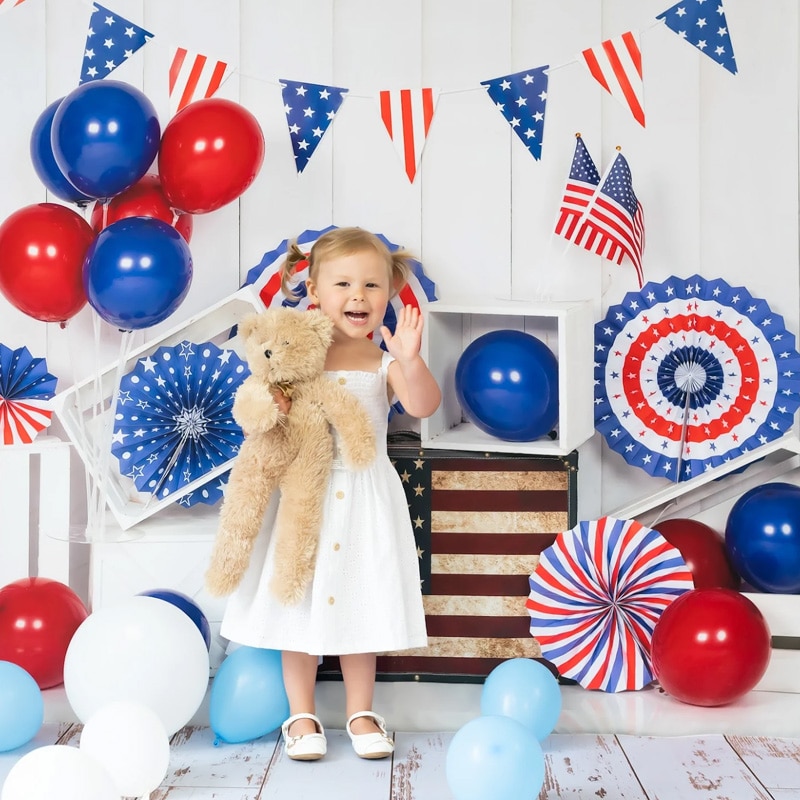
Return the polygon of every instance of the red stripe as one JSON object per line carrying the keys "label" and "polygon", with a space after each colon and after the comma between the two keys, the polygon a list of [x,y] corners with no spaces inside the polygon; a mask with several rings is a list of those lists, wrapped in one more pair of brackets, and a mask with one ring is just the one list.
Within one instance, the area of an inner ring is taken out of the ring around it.
{"label": "red stripe", "polygon": [[503,616],[427,615],[426,624],[428,636],[443,637],[512,638],[523,638],[530,635],[530,616]]}
{"label": "red stripe", "polygon": [[391,93],[388,91],[380,91],[380,102],[381,116],[385,126],[389,134],[390,138],[394,139],[393,132],[393,125],[391,103]]}
{"label": "red stripe", "polygon": [[422,88],[422,98],[424,121],[424,131],[427,138],[434,111],[433,93],[431,88]]}
{"label": "red stripe", "polygon": [[504,596],[516,596],[525,597],[530,590],[528,575],[498,575],[490,574],[486,575],[464,574],[432,574],[430,580],[430,590],[427,594],[440,595]]}
{"label": "red stripe", "polygon": [[431,534],[431,554],[478,554],[519,555],[538,555],[555,541],[558,533],[505,533],[501,534],[491,533],[435,533]]}
{"label": "red stripe", "polygon": [[[565,472],[564,463],[558,459],[550,460],[541,459],[536,461],[535,470],[532,466],[530,457],[521,457],[516,459],[492,457],[488,458],[475,457],[470,459],[458,458],[442,458],[431,454],[430,461],[433,471],[451,472],[456,471],[483,472],[489,471],[494,472],[516,471],[525,472]],[[395,457],[413,457],[403,453],[396,453]],[[419,451],[420,457],[425,457],[424,451]]]}
{"label": "red stripe", "polygon": [[413,108],[411,98],[411,90],[405,89],[400,91],[401,117],[403,132],[403,144],[405,168],[410,181],[414,179],[416,170],[415,147],[415,143],[413,123]]}
{"label": "red stripe", "polygon": [[449,490],[437,489],[432,492],[430,506],[433,511],[479,511],[484,512],[509,511],[562,511],[567,506],[567,492],[558,490],[479,490],[455,489]]}
{"label": "red stripe", "polygon": [[169,72],[169,95],[172,95],[177,79],[186,56],[188,52],[183,48],[177,48]]}
{"label": "red stripe", "polygon": [[177,109],[179,111],[191,102],[192,99],[206,61],[206,56],[202,55],[197,55],[191,69],[189,77]]}
{"label": "red stripe", "polygon": [[587,49],[582,52],[590,72],[597,81],[610,93],[610,88],[606,81],[605,76],[592,49]]}
{"label": "red stripe", "polygon": [[205,92],[204,97],[209,98],[213,96],[221,84],[227,65],[225,62],[218,61],[215,66],[210,80]]}

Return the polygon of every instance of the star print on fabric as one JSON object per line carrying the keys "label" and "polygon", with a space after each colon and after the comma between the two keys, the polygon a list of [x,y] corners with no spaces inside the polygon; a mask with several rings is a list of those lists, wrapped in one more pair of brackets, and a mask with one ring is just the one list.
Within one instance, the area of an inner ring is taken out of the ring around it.
{"label": "star print on fabric", "polygon": [[721,1],[714,4],[706,4],[704,0],[684,0],[657,15],[656,19],[663,19],[668,28],[733,74],[737,74],[737,67],[723,6]]}
{"label": "star print on fabric", "polygon": [[302,173],[332,122],[344,99],[347,88],[280,79],[285,112],[297,170],[298,173]]}
{"label": "star print on fabric", "polygon": [[541,158],[548,85],[547,65],[484,81],[480,84],[486,87],[489,97],[531,154],[537,161]]}
{"label": "star print on fabric", "polygon": [[129,58],[152,38],[153,34],[128,20],[95,3],[88,27],[82,67],[79,83],[87,82],[104,78]]}

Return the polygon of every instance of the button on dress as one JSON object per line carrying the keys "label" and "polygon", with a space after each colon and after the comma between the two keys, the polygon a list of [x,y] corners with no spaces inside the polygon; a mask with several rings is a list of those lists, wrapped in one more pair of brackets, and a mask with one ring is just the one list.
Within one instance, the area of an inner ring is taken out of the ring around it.
{"label": "button on dress", "polygon": [[363,470],[350,471],[342,463],[337,450],[326,493],[314,577],[302,600],[295,605],[284,605],[268,590],[273,567],[275,537],[271,536],[278,500],[277,492],[272,498],[253,549],[250,563],[237,590],[229,597],[220,634],[236,644],[321,655],[393,651],[427,646],[427,639],[421,593],[418,556],[402,483],[387,455],[387,427],[389,407],[387,396],[387,370],[392,358],[385,352],[378,372],[342,371],[326,373],[331,380],[337,381],[359,399],[374,424],[377,455],[372,464]]}

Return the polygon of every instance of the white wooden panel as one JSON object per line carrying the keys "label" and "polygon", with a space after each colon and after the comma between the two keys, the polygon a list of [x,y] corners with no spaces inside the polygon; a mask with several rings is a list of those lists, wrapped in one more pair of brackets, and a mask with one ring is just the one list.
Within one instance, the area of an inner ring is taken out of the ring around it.
{"label": "white wooden panel", "polygon": [[3,555],[0,561],[0,586],[29,576],[29,526],[30,454],[21,446],[11,446],[0,449],[0,508],[2,512],[3,521],[0,527],[0,549]]}
{"label": "white wooden panel", "polygon": [[756,737],[728,736],[728,741],[744,762],[774,796],[776,789],[800,791],[800,739],[777,739],[766,737]]}
{"label": "white wooden panel", "polygon": [[770,800],[770,794],[731,749],[722,735],[666,738],[619,736],[618,740],[641,784],[649,800],[672,800],[676,798],[705,798],[713,800],[724,796],[727,800]]}
{"label": "white wooden panel", "polygon": [[38,551],[36,574],[40,577],[50,578],[70,586],[70,550],[69,537],[70,515],[70,446],[65,441],[42,450],[39,460],[39,518]]}
{"label": "white wooden panel", "polygon": [[396,732],[394,737],[395,743],[395,752],[393,758],[391,793],[391,800],[423,800],[423,798],[436,798],[436,800],[453,800],[446,776],[446,755],[454,733],[414,733]]}

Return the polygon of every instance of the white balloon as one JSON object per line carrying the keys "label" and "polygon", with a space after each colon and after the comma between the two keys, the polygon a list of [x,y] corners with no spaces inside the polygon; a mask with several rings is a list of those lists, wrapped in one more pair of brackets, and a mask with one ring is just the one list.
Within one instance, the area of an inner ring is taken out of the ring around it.
{"label": "white balloon", "polygon": [[0,800],[83,800],[119,800],[120,795],[111,777],[95,759],[77,748],[65,745],[48,745],[33,750],[21,757],[9,771],[0,796]]}
{"label": "white balloon", "polygon": [[126,700],[148,706],[158,715],[168,736],[174,733],[187,723],[200,706],[209,686],[209,655],[202,635],[190,617],[177,607],[160,599],[147,596],[136,596],[120,604],[99,609],[88,616],[73,635],[66,653],[64,668],[64,685],[67,698],[76,716],[85,723],[102,707],[114,701]]}
{"label": "white balloon", "polygon": [[80,736],[80,749],[87,753],[103,766],[114,781],[119,795],[137,797],[148,794],[160,785],[167,773],[170,757],[169,738],[159,717],[153,710],[141,704],[128,701],[116,701],[101,707],[86,723]]}

